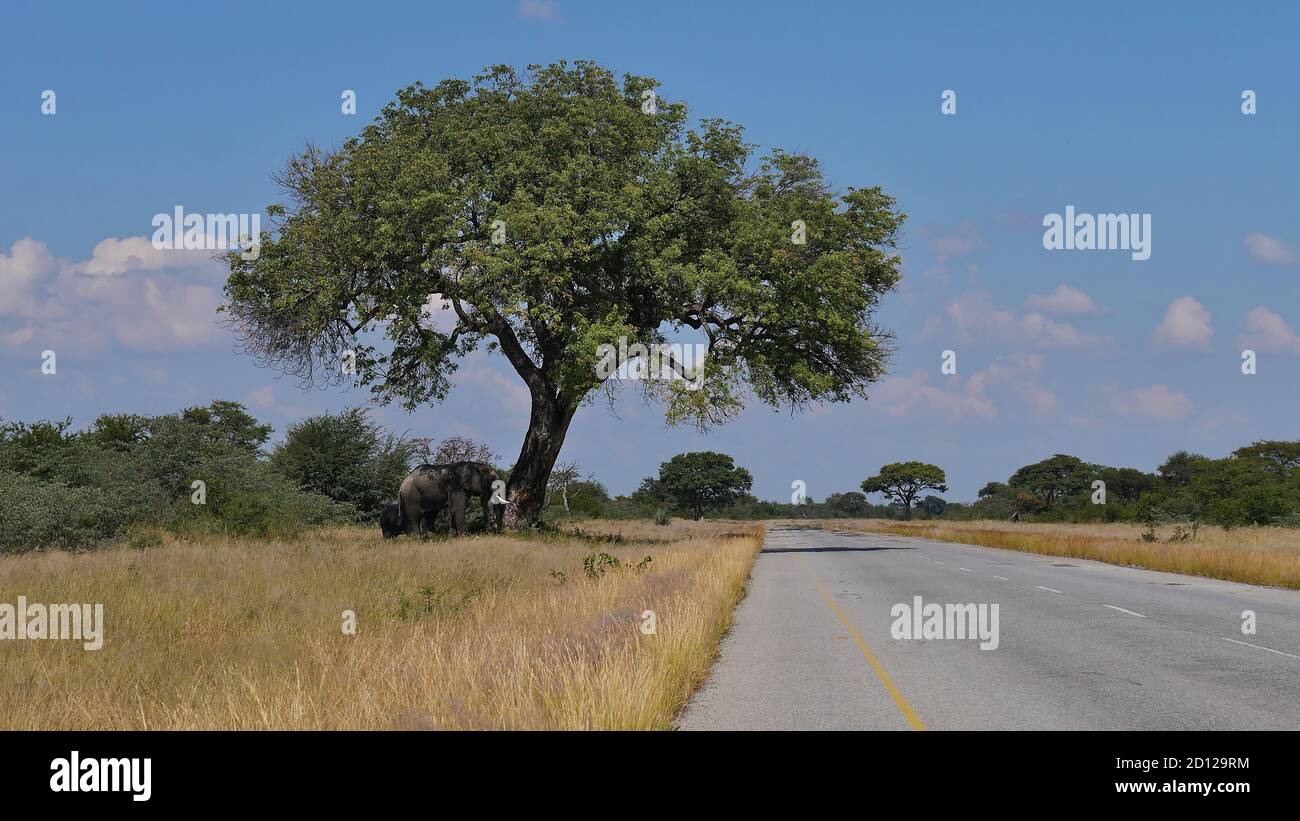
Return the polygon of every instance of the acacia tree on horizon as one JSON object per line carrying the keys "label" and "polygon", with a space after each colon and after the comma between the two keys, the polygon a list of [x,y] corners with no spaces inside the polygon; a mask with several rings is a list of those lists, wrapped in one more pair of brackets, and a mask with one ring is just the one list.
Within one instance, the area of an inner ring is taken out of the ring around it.
{"label": "acacia tree on horizon", "polygon": [[878,493],[903,506],[904,520],[910,520],[913,504],[919,494],[926,490],[934,490],[940,493],[946,493],[948,489],[944,471],[936,465],[915,461],[884,464],[877,475],[865,479],[860,486],[865,493]]}
{"label": "acacia tree on horizon", "polygon": [[[275,230],[263,233],[256,260],[231,254],[224,310],[247,352],[309,384],[348,382],[368,387],[378,403],[398,401],[408,410],[444,399],[460,360],[480,346],[502,353],[530,391],[529,425],[507,486],[514,523],[534,523],[541,513],[548,479],[578,406],[613,385],[597,371],[600,344],[661,342],[685,328],[704,335],[710,350],[699,391],[673,381],[641,383],[646,396],[665,402],[669,423],[691,421],[703,428],[734,418],[749,395],[775,407],[866,397],[866,387],[885,373],[890,337],[871,321],[878,300],[898,282],[897,239],[905,217],[879,186],[832,191],[814,158],[775,149],[757,160],[739,125],[711,118],[688,128],[685,104],[659,101],[652,78],[614,74],[592,61],[531,66],[524,77],[508,66],[494,66],[473,79],[405,87],[361,133],[332,152],[310,147],[290,159],[278,178],[288,202],[267,207]],[[457,321],[450,331],[435,326],[427,305],[449,304]],[[356,373],[341,373],[345,352]]]}

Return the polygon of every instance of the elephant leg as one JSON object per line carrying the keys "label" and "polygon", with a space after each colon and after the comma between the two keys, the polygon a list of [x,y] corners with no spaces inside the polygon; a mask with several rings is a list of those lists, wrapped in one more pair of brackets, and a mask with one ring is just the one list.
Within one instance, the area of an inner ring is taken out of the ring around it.
{"label": "elephant leg", "polygon": [[418,535],[423,523],[423,515],[417,504],[410,500],[402,500],[402,518],[403,532],[408,535]]}
{"label": "elephant leg", "polygon": [[449,533],[454,536],[464,535],[465,529],[466,503],[466,494],[458,491],[451,494],[449,514]]}

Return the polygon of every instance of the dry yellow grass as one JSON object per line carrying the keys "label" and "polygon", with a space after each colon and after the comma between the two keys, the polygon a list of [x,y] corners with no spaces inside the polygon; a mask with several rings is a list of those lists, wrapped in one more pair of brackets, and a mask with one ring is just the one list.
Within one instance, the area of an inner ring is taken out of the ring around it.
{"label": "dry yellow grass", "polygon": [[1167,541],[1175,535],[1175,526],[1156,528],[1157,542],[1143,541],[1144,526],[1125,524],[1042,524],[972,521],[821,520],[824,527],[927,538],[1050,555],[1095,560],[1115,564],[1262,585],[1300,589],[1300,530],[1274,527],[1249,527],[1227,530],[1215,527],[1201,527],[1193,540]]}
{"label": "dry yellow grass", "polygon": [[[669,728],[688,698],[706,677],[763,538],[760,525],[675,522],[669,526],[600,522],[580,525],[592,538],[569,537],[540,539],[484,536],[453,540],[382,542],[377,530],[347,527],[319,530],[290,543],[233,538],[188,542],[166,537],[162,547],[0,557],[0,602],[102,602],[105,607],[104,646],[87,652],[78,641],[0,641],[0,727],[11,729]],[[614,569],[593,581],[583,571],[583,560],[594,548],[633,564],[648,554],[654,558],[647,570]],[[640,630],[644,610],[655,612],[657,633],[645,636]],[[344,610],[356,612],[357,634],[343,634]]]}

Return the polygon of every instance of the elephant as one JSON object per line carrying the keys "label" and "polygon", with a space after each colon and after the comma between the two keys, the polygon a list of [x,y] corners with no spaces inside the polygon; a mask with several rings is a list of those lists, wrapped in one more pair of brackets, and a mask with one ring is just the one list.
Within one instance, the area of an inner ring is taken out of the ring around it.
{"label": "elephant", "polygon": [[505,509],[504,483],[499,474],[491,465],[482,462],[460,461],[451,465],[454,481],[467,497],[478,497],[481,501],[484,528],[489,532],[502,532]]}
{"label": "elephant", "polygon": [[402,482],[399,493],[401,529],[410,536],[432,529],[438,513],[444,508],[449,508],[449,535],[462,535],[465,530],[466,493],[456,481],[454,465],[434,465],[424,464],[413,469]]}
{"label": "elephant", "polygon": [[404,531],[404,525],[400,503],[390,503],[383,511],[379,519],[379,524],[384,538],[394,538]]}

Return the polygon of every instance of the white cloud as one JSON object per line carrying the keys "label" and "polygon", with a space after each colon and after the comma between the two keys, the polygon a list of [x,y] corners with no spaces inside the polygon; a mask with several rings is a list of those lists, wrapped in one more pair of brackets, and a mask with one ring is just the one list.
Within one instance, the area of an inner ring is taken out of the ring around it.
{"label": "white cloud", "polygon": [[1263,307],[1257,307],[1249,312],[1246,319],[1248,333],[1242,337],[1241,343],[1244,348],[1267,351],[1282,352],[1300,352],[1300,336],[1277,314]]}
{"label": "white cloud", "polygon": [[1042,369],[1043,357],[1038,354],[1019,354],[993,363],[964,380],[957,376],[944,377],[952,388],[929,385],[926,371],[916,370],[908,377],[890,377],[882,381],[872,393],[871,401],[881,407],[888,416],[901,417],[921,413],[935,413],[950,421],[958,421],[970,418],[991,422],[999,417],[999,409],[990,394],[993,387],[1007,386],[1035,417],[1054,416],[1057,406],[1056,396],[1049,390],[1030,381],[1030,376]]}
{"label": "white cloud", "polygon": [[441,294],[430,294],[421,312],[429,319],[429,325],[440,331],[448,333],[455,328],[458,319],[450,301],[444,299]]}
{"label": "white cloud", "polygon": [[[214,264],[207,253],[154,251],[146,237],[112,238],[97,244],[89,260],[75,262],[54,257],[45,244],[29,238],[15,243],[8,256],[0,252],[0,318],[9,315],[23,320],[20,327],[0,327],[0,344],[13,348],[39,344],[42,348],[92,350],[116,344],[132,350],[166,351],[203,346],[223,338],[215,311],[221,300],[219,290],[210,283]],[[146,274],[167,270],[165,278]]]}
{"label": "white cloud", "polygon": [[1031,295],[1026,302],[1026,306],[1029,310],[1052,314],[1090,314],[1097,313],[1099,309],[1098,305],[1085,293],[1066,284],[1060,284],[1051,295]]}
{"label": "white cloud", "polygon": [[1141,421],[1164,422],[1178,422],[1190,415],[1194,409],[1192,401],[1184,394],[1170,389],[1161,383],[1152,386],[1113,393],[1110,398],[1110,404],[1115,411],[1125,418]]}
{"label": "white cloud", "polygon": [[941,263],[953,258],[972,255],[986,248],[986,240],[972,222],[964,222],[950,228],[932,228],[924,232]]}
{"label": "white cloud", "polygon": [[516,16],[522,19],[529,19],[549,21],[554,21],[560,19],[554,0],[520,0],[517,9]]}
{"label": "white cloud", "polygon": [[1172,302],[1154,333],[1154,341],[1161,347],[1179,350],[1208,350],[1214,332],[1211,325],[1211,315],[1201,303],[1189,296],[1183,296]]}
{"label": "white cloud", "polygon": [[0,316],[35,317],[48,313],[48,306],[42,303],[48,298],[43,292],[43,284],[58,272],[59,262],[49,251],[45,244],[28,237],[14,242],[7,254],[0,250]]}
{"label": "white cloud", "polygon": [[909,377],[890,377],[879,383],[871,398],[882,407],[889,416],[898,417],[909,416],[918,412],[936,412],[952,422],[972,416],[988,421],[994,421],[999,414],[993,402],[986,397],[967,391],[950,392],[927,384],[927,373],[918,369]]}
{"label": "white cloud", "polygon": [[1250,233],[1244,239],[1244,243],[1251,258],[1261,263],[1276,265],[1287,265],[1294,264],[1300,259],[1294,246],[1262,233]]}
{"label": "white cloud", "polygon": [[94,247],[91,259],[75,265],[75,270],[82,273],[103,275],[145,270],[152,271],[174,268],[189,268],[208,267],[214,270],[220,270],[220,263],[212,258],[219,252],[207,250],[160,249],[153,247],[150,239],[142,236],[122,238],[105,238]]}
{"label": "white cloud", "polygon": [[[1042,348],[1092,348],[1102,346],[1111,342],[1108,337],[1081,332],[1071,325],[1050,319],[1041,313],[1033,312],[1017,317],[1014,311],[995,307],[988,295],[980,292],[966,292],[947,306],[944,318],[956,335],[958,342],[967,343],[993,340]],[[927,335],[934,335],[943,329],[945,322],[932,317],[925,325]]]}

